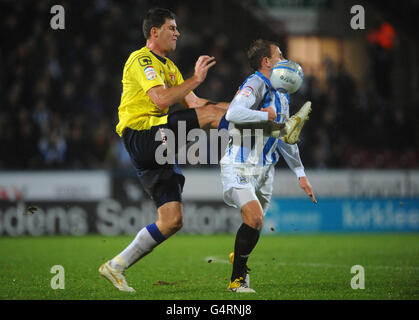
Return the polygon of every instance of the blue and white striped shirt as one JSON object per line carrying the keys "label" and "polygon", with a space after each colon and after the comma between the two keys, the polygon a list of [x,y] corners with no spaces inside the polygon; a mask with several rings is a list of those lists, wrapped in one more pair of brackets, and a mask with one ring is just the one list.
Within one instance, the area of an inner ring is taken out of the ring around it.
{"label": "blue and white striped shirt", "polygon": [[[226,114],[226,120],[229,121],[229,131],[234,132],[235,128],[235,124],[258,123],[266,122],[268,119],[268,113],[259,110],[270,106],[276,109],[277,115],[276,122],[281,123],[285,122],[289,115],[289,95],[275,90],[271,85],[268,79],[257,70],[255,73],[248,77],[240,87],[236,95],[232,101]],[[245,131],[241,131],[241,139],[234,139],[234,134],[232,134],[224,155],[220,162],[221,165],[250,166],[255,166],[262,167],[275,165],[279,159],[279,153],[281,153],[290,168],[295,172],[297,176],[305,176],[304,169],[300,158],[298,146],[287,144],[281,140],[273,137],[252,134],[246,135]]]}

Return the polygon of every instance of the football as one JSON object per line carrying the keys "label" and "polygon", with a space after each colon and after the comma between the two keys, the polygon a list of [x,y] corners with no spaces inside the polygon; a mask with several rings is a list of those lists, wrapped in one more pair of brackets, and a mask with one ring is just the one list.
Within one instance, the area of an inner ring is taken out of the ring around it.
{"label": "football", "polygon": [[303,81],[304,77],[302,67],[297,63],[293,61],[289,60],[285,60],[280,62],[275,65],[271,71],[270,77],[270,81],[274,89],[278,90],[278,91],[290,94],[294,93],[299,90]]}

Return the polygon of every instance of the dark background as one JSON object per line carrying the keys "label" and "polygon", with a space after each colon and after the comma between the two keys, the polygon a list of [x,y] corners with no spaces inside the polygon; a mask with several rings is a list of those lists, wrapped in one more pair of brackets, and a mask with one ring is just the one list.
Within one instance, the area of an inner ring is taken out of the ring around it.
{"label": "dark background", "polygon": [[[217,101],[230,101],[245,78],[252,73],[246,58],[246,50],[251,42],[260,37],[280,42],[283,53],[287,56],[287,40],[290,35],[278,22],[257,19],[252,13],[254,7],[263,9],[258,1],[115,1],[111,0],[81,1],[26,1],[0,0],[1,43],[0,60],[0,170],[79,169],[110,169],[130,167],[130,162],[115,129],[118,120],[117,109],[120,101],[122,71],[126,60],[131,52],[142,47],[146,43],[141,31],[142,19],[148,9],[157,6],[168,8],[175,12],[181,34],[176,52],[171,56],[186,79],[192,75],[195,62],[201,53],[216,56],[217,64],[210,71],[205,82],[194,91],[198,96]],[[306,73],[303,88],[291,97],[291,114],[306,100],[313,101],[313,112],[304,129],[299,146],[305,168],[419,168],[418,93],[418,45],[415,33],[419,28],[417,20],[419,9],[418,1],[344,1],[343,10],[348,13],[351,4],[360,4],[366,7],[366,29],[362,34],[369,59],[361,81],[354,79],[338,61],[324,61],[325,83],[321,86],[316,73]],[[65,9],[65,30],[52,30],[50,26],[50,7],[60,3]],[[390,25],[395,34],[389,48],[373,37],[385,22]],[[334,9],[338,1],[320,1],[319,11]],[[299,1],[301,6],[316,7],[316,1]],[[350,38],[355,33],[348,31],[337,37]],[[347,20],[336,23],[349,26],[349,13]],[[323,34],[313,32],[313,36],[328,36],[327,32]]]}

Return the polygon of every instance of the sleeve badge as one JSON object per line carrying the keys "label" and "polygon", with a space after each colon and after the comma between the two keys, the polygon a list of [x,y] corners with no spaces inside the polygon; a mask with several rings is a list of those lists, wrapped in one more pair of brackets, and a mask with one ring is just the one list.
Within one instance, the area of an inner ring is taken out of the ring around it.
{"label": "sleeve badge", "polygon": [[245,97],[249,97],[253,92],[253,88],[251,86],[247,86],[241,89],[239,94],[245,96]]}
{"label": "sleeve badge", "polygon": [[157,76],[157,75],[153,67],[151,66],[147,66],[149,67],[144,68],[144,71],[146,76],[148,80],[154,80]]}

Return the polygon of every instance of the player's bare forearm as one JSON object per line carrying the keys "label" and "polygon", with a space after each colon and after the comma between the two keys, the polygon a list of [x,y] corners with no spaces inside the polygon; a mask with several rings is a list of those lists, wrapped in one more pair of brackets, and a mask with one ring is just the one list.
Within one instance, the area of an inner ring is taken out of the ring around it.
{"label": "player's bare forearm", "polygon": [[177,102],[180,102],[185,99],[189,107],[190,105],[186,98],[187,96],[192,94],[196,97],[191,91],[196,88],[205,80],[208,70],[216,63],[214,57],[204,55],[199,57],[195,65],[195,71],[193,76],[182,83],[180,85],[168,88],[163,87],[162,85],[154,87],[147,91],[147,93],[153,102],[162,110]]}
{"label": "player's bare forearm", "polygon": [[177,102],[182,100],[193,90],[198,87],[201,82],[197,80],[195,76],[194,76],[184,81],[184,82],[178,86],[167,88],[162,87],[164,86],[158,86],[154,87],[147,91],[147,93],[151,100],[162,110],[163,110]]}

